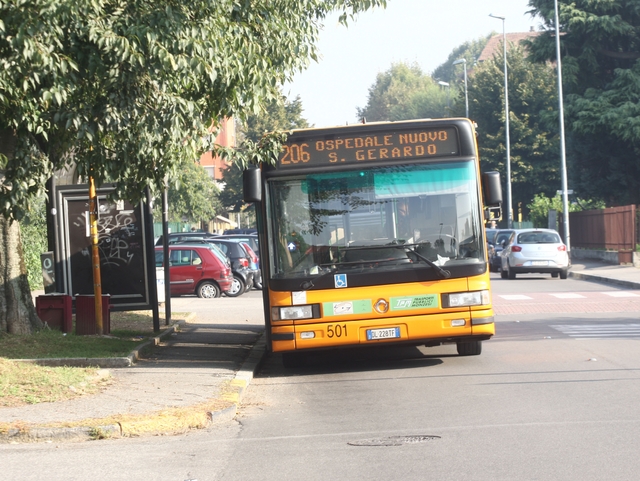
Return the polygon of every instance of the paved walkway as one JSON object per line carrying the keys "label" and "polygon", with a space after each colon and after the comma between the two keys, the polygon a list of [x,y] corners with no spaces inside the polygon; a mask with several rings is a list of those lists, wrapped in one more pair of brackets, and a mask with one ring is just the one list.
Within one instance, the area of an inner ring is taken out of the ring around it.
{"label": "paved walkway", "polygon": [[[0,430],[0,442],[22,442],[55,439],[82,440],[94,438],[98,435],[120,436],[139,433],[142,424],[161,419],[155,426],[160,432],[179,432],[203,424],[197,419],[204,419],[204,424],[233,419],[244,390],[251,380],[265,352],[263,326],[255,321],[242,324],[230,323],[224,312],[214,314],[199,312],[179,329],[167,328],[150,358],[141,359],[130,367],[109,369],[110,374],[116,381],[100,394],[62,402],[47,403],[11,408],[0,408],[0,423],[11,426],[7,433]],[[640,289],[640,269],[630,266],[619,266],[582,261],[574,264],[570,272],[570,277],[615,285],[626,288]],[[192,411],[196,419],[185,427],[186,411]],[[260,317],[253,312],[250,317]]]}

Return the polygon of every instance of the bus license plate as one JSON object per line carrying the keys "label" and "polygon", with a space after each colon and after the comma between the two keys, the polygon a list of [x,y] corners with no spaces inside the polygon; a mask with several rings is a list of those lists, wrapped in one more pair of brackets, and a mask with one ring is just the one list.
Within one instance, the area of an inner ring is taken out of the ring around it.
{"label": "bus license plate", "polygon": [[371,329],[367,330],[367,340],[372,341],[370,340],[375,340],[396,338],[400,337],[400,327],[395,327],[393,328],[375,329]]}

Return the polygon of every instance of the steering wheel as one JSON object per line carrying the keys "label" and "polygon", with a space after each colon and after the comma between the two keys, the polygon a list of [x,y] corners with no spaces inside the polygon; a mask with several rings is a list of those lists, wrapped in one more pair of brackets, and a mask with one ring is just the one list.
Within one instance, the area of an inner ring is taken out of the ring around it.
{"label": "steering wheel", "polygon": [[451,248],[453,252],[453,257],[457,257],[458,247],[458,240],[454,236],[447,234],[429,234],[419,239],[419,244],[427,241],[431,243],[432,248],[438,250],[442,249],[443,253],[449,253]]}

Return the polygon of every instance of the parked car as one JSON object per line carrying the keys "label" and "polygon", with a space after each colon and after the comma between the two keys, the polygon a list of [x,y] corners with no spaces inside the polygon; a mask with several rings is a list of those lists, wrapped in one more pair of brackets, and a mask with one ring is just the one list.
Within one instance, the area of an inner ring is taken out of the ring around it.
{"label": "parked car", "polygon": [[486,234],[487,244],[487,255],[490,273],[492,271],[491,264],[491,260],[495,253],[495,245],[494,241],[495,235],[498,229],[486,228],[485,230]]}
{"label": "parked car", "polygon": [[236,241],[241,242],[247,242],[256,254],[260,257],[260,252],[258,238],[257,233],[252,234],[226,234],[215,236],[215,238],[220,239],[227,239]]}
{"label": "parked car", "polygon": [[251,260],[252,265],[251,268],[258,272],[254,272],[254,282],[253,286],[257,289],[262,289],[262,282],[261,269],[259,260],[260,254],[258,238],[257,234],[230,234],[228,235],[224,235],[216,236],[215,239],[225,239],[240,242],[247,243],[252,251],[255,253],[257,260]]}
{"label": "parked car", "polygon": [[494,233],[493,244],[494,247],[492,255],[489,258],[489,265],[490,271],[495,272],[501,272],[501,259],[500,255],[506,243],[514,231],[513,229],[499,229]]}
{"label": "parked car", "polygon": [[242,235],[251,234],[257,234],[257,229],[255,228],[237,228],[235,229],[228,229],[223,232],[224,235],[233,234],[244,234]]}
{"label": "parked car", "polygon": [[491,228],[487,228],[486,231],[487,242],[490,243],[495,246],[495,237],[499,229]]}
{"label": "parked car", "polygon": [[569,260],[566,246],[562,241],[557,231],[550,229],[523,229],[514,230],[501,253],[501,278],[515,279],[517,273],[550,273],[552,277],[568,278]]}
{"label": "parked car", "polygon": [[245,249],[249,255],[250,263],[250,267],[254,272],[254,278],[253,287],[260,290],[262,289],[262,279],[259,258],[255,252],[248,243],[244,242],[240,242],[245,248]]}
{"label": "parked car", "polygon": [[216,237],[207,238],[207,242],[219,247],[222,252],[230,259],[233,276],[233,280],[232,287],[224,294],[231,297],[236,297],[242,294],[248,290],[253,286],[254,272],[250,266],[250,257],[247,251],[240,243],[226,239],[220,239]]}
{"label": "parked car", "polygon": [[[170,285],[171,295],[177,295],[194,294],[202,298],[215,298],[220,297],[221,293],[228,291],[232,288],[233,280],[231,265],[210,246],[203,244],[175,244],[169,245]],[[164,267],[163,260],[164,256],[163,247],[155,247],[155,259],[156,267]]]}
{"label": "parked car", "polygon": [[[215,235],[208,232],[179,232],[177,233],[168,233],[169,244],[180,242],[185,242],[194,240],[203,239]],[[155,245],[160,246],[164,244],[164,238],[161,234],[156,240]]]}

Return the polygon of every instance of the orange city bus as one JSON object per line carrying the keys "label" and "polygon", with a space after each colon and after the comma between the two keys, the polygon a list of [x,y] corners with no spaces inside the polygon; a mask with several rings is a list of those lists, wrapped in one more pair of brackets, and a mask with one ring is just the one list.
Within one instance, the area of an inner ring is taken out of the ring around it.
{"label": "orange city bus", "polygon": [[489,172],[481,175],[474,126],[467,118],[360,124],[340,127],[291,131],[276,163],[244,172],[244,194],[246,202],[255,202],[263,275],[263,289],[267,344],[273,352],[282,352],[285,365],[295,364],[299,353],[317,349],[404,343],[431,346],[453,343],[460,355],[480,355],[482,343],[495,333],[484,225],[491,207],[499,209],[502,197],[498,172]]}

